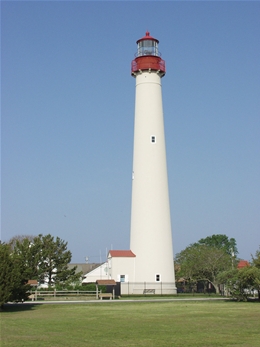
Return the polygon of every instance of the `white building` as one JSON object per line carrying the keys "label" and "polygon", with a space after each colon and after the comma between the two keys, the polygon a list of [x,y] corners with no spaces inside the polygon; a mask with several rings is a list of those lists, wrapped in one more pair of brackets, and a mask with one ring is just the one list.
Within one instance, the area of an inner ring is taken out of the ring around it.
{"label": "white building", "polygon": [[133,281],[135,277],[135,259],[136,257],[134,253],[130,250],[110,250],[108,254],[108,266],[109,278],[122,283],[126,282]]}
{"label": "white building", "polygon": [[[161,79],[166,74],[165,62],[160,56],[158,45],[159,41],[146,32],[145,36],[137,41],[137,49],[136,58],[132,61],[131,72],[136,82],[135,109],[134,144],[132,182],[132,196],[130,242],[130,250],[123,251],[115,250],[108,253],[107,267],[100,271],[102,275],[121,283],[121,294],[141,294],[151,291],[155,293],[166,294],[175,294],[176,292],[173,256],[171,224],[166,155]],[[95,275],[100,270],[96,269]]]}
{"label": "white building", "polygon": [[166,154],[161,79],[166,74],[165,62],[160,56],[158,45],[159,41],[146,32],[145,36],[137,41],[137,52],[136,57],[132,62],[132,75],[135,79],[136,83],[135,110],[134,140],[132,192],[131,225],[130,249],[136,256],[134,278],[134,282],[146,282],[160,287],[162,294],[176,293],[173,257],[171,223]]}
{"label": "white building", "polygon": [[85,274],[83,280],[82,279],[82,284],[90,283],[94,283],[98,280],[105,279],[109,279],[108,270],[108,266],[107,262],[105,262],[91,271]]}

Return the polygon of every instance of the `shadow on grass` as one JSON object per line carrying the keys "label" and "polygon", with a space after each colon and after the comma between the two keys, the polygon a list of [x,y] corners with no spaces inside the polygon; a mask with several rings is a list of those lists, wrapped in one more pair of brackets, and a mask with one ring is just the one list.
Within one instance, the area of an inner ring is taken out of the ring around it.
{"label": "shadow on grass", "polygon": [[4,312],[8,313],[13,312],[28,311],[35,310],[35,307],[38,306],[43,305],[41,304],[36,304],[28,303],[24,302],[26,303],[8,303],[4,304],[0,312],[4,313]]}
{"label": "shadow on grass", "polygon": [[228,298],[224,301],[227,303],[231,303],[229,302],[235,303],[233,302],[240,304],[240,303],[243,304],[241,303],[245,304],[245,303],[249,304],[256,303],[260,304],[260,302],[258,298],[249,298],[246,300],[239,300],[236,298],[235,298],[229,297],[231,298]]}

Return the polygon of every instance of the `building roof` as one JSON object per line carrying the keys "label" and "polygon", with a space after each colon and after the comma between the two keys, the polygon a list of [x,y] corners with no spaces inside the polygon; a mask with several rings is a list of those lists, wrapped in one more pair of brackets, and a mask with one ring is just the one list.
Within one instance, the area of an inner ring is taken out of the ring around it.
{"label": "building roof", "polygon": [[109,253],[111,256],[112,257],[136,257],[136,255],[130,250],[110,250]]}
{"label": "building roof", "polygon": [[250,266],[249,262],[245,260],[240,260],[237,266],[238,269]]}
{"label": "building roof", "polygon": [[28,280],[27,284],[31,285],[32,286],[37,286],[38,285],[38,281],[36,280]]}
{"label": "building roof", "polygon": [[116,284],[115,280],[96,280],[96,284],[101,285],[116,285]]}
{"label": "building roof", "polygon": [[156,41],[158,44],[159,42],[160,41],[155,38],[151,36],[150,37],[150,32],[148,31],[146,31],[146,35],[140,39],[136,41],[138,42],[136,42],[137,44],[141,41],[148,40]]}
{"label": "building roof", "polygon": [[83,275],[84,275],[92,271],[97,268],[102,264],[99,263],[72,263],[68,264],[68,269],[71,269],[76,266],[76,273],[77,273],[82,271]]}

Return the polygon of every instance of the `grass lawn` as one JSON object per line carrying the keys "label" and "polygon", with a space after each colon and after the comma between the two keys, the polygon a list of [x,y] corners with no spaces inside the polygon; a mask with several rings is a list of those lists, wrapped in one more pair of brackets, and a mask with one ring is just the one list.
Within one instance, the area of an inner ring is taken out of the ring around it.
{"label": "grass lawn", "polygon": [[185,347],[226,346],[260,347],[260,303],[240,303],[225,301],[183,301],[161,302],[123,302],[117,301],[113,302],[73,304],[53,304],[9,306],[1,314],[1,346],[52,347],[61,347],[65,346],[74,347],[128,346]]}

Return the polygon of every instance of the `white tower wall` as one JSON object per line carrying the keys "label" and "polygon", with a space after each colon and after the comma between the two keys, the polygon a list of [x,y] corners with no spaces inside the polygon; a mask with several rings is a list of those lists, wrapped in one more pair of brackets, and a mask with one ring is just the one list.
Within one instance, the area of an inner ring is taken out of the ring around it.
{"label": "white tower wall", "polygon": [[136,84],[135,118],[134,133],[134,147],[133,170],[131,224],[130,249],[136,255],[135,272],[135,282],[161,282],[165,289],[164,293],[176,293],[174,271],[172,241],[171,225],[167,170],[165,140],[161,85],[161,78],[160,73],[153,71],[140,71],[135,74]]}

